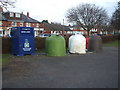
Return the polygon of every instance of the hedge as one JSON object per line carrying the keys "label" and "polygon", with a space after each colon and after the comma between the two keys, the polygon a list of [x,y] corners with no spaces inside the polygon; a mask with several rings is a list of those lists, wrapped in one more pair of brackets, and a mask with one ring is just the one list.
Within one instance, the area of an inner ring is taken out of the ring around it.
{"label": "hedge", "polygon": [[11,38],[2,37],[2,53],[10,53],[11,51]]}
{"label": "hedge", "polygon": [[[11,51],[11,38],[6,37],[2,37],[2,53],[10,53]],[[35,37],[34,40],[35,38],[35,43],[34,41],[35,45],[35,50],[44,49],[45,47],[45,40],[46,38]]]}
{"label": "hedge", "polygon": [[[6,37],[2,37],[2,53],[11,53],[11,38]],[[35,50],[38,50],[45,49],[45,42],[46,38],[37,37],[33,38],[35,39]],[[102,36],[103,43],[112,42],[110,41],[120,40],[120,36]],[[64,35],[64,36],[66,43],[66,47],[68,47],[68,42],[70,35]]]}
{"label": "hedge", "polygon": [[104,44],[105,43],[111,42],[116,40],[120,40],[120,35],[115,35],[113,36],[102,36],[102,40]]}

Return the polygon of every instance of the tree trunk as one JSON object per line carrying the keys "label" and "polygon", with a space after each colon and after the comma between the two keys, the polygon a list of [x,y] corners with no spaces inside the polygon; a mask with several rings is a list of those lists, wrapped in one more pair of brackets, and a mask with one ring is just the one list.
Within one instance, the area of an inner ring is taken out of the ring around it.
{"label": "tree trunk", "polygon": [[87,30],[87,37],[89,37],[89,30]]}

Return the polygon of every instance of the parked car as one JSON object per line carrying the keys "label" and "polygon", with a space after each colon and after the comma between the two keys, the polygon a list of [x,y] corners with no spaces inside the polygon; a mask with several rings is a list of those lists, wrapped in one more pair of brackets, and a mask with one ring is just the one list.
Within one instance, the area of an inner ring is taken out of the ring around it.
{"label": "parked car", "polygon": [[37,37],[46,37],[50,36],[50,34],[41,34]]}
{"label": "parked car", "polygon": [[102,34],[97,34],[98,36],[102,36]]}

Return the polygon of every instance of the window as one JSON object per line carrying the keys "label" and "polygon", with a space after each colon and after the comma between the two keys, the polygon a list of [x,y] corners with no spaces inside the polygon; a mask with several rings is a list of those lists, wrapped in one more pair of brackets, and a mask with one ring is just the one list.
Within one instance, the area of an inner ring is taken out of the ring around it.
{"label": "window", "polygon": [[44,31],[44,28],[40,28],[40,31]]}
{"label": "window", "polygon": [[20,23],[20,26],[23,26],[23,23]]}
{"label": "window", "polygon": [[31,26],[30,23],[26,23],[26,27],[30,27]]}
{"label": "window", "polygon": [[17,13],[15,14],[17,18],[20,18],[20,13]]}
{"label": "window", "polygon": [[39,23],[38,24],[37,22],[36,27],[39,27]]}
{"label": "window", "polygon": [[3,35],[3,31],[0,31],[0,37],[4,36]]}
{"label": "window", "polygon": [[0,26],[2,26],[2,21],[0,21]]}
{"label": "window", "polygon": [[14,17],[14,13],[10,12],[10,17]]}
{"label": "window", "polygon": [[17,23],[16,22],[12,22],[12,26],[17,26]]}
{"label": "window", "polygon": [[2,34],[2,31],[0,31],[0,34]]}

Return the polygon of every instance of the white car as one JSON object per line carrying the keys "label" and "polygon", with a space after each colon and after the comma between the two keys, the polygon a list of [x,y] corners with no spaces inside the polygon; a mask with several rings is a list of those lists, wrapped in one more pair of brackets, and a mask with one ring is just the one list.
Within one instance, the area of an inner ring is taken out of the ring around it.
{"label": "white car", "polygon": [[39,37],[46,37],[50,36],[50,34],[40,34]]}

